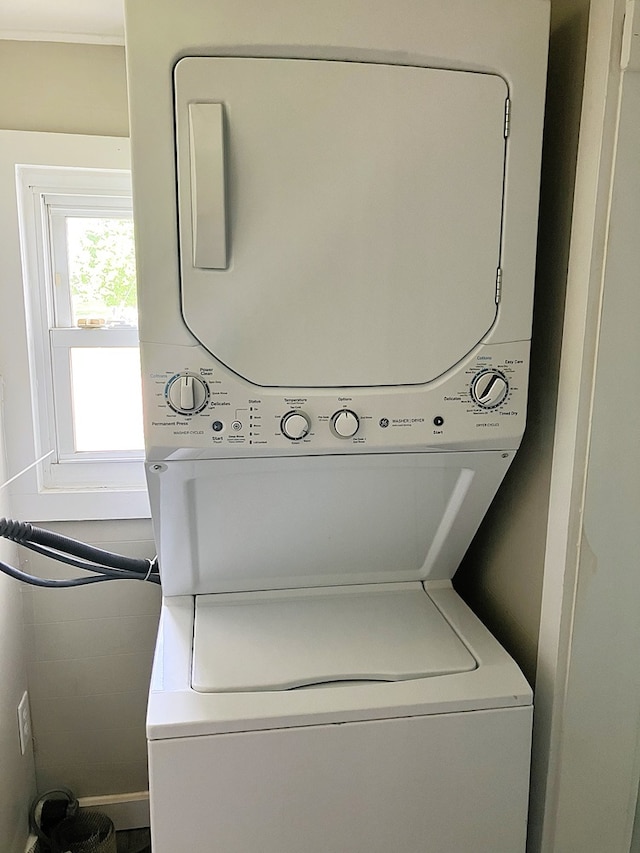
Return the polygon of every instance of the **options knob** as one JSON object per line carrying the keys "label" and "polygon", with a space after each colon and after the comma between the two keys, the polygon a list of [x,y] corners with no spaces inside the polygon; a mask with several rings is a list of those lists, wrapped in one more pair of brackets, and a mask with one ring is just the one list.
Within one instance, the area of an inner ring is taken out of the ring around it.
{"label": "options knob", "polygon": [[209,397],[209,389],[206,383],[198,377],[188,373],[175,375],[167,385],[165,391],[165,397],[170,407],[175,411],[181,414],[195,414],[202,410],[207,404]]}
{"label": "options knob", "polygon": [[298,410],[288,412],[282,417],[280,426],[283,434],[288,438],[295,441],[301,440],[309,433],[310,427],[310,419],[305,413]]}
{"label": "options knob", "polygon": [[503,374],[495,370],[486,370],[476,375],[472,381],[470,391],[472,399],[475,403],[483,408],[491,409],[500,405],[505,399],[509,390],[509,386],[507,381]]}
{"label": "options knob", "polygon": [[351,410],[343,409],[333,414],[331,421],[331,427],[334,434],[340,438],[348,438],[352,437],[358,432],[359,426],[359,420],[357,415]]}

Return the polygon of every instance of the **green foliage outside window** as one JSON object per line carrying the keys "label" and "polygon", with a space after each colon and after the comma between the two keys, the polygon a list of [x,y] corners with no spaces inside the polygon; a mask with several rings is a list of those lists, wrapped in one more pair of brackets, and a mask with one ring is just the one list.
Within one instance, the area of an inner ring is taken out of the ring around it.
{"label": "green foliage outside window", "polygon": [[92,316],[104,318],[106,322],[129,323],[135,318],[136,302],[136,283],[133,226],[132,220],[111,218],[98,219],[71,217],[67,221],[69,276],[74,318]]}

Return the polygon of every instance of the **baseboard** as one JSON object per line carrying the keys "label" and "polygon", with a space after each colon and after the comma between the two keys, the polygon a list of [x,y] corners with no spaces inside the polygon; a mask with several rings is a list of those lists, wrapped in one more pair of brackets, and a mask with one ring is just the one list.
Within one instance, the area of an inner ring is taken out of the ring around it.
{"label": "baseboard", "polygon": [[114,823],[116,830],[133,829],[150,826],[149,801],[149,795],[147,791],[122,794],[79,798],[80,808],[95,810],[107,815]]}

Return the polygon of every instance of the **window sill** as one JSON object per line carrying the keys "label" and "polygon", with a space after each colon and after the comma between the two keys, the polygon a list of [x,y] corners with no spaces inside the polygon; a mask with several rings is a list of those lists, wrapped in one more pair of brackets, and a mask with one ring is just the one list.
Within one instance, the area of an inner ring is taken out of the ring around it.
{"label": "window sill", "polygon": [[150,511],[148,497],[146,489],[86,489],[68,490],[48,489],[37,492],[13,491],[10,501],[12,515],[16,518],[33,522],[66,521],[117,519],[150,518]]}

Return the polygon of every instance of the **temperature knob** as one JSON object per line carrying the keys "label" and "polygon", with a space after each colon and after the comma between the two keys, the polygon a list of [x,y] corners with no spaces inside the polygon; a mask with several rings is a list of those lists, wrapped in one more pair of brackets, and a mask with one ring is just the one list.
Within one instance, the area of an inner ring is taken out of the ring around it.
{"label": "temperature knob", "polygon": [[284,415],[281,421],[281,431],[289,439],[296,441],[300,440],[306,436],[310,429],[310,419],[306,414],[298,410],[291,411]]}
{"label": "temperature knob", "polygon": [[470,392],[472,398],[475,403],[483,408],[491,409],[500,405],[505,399],[509,390],[509,386],[507,381],[503,374],[495,370],[488,370],[480,373],[473,379]]}
{"label": "temperature knob", "polygon": [[186,373],[174,376],[167,385],[165,391],[166,401],[173,410],[181,414],[194,414],[200,412],[207,404],[209,397],[209,389],[206,383],[198,377]]}
{"label": "temperature knob", "polygon": [[340,438],[349,438],[354,436],[357,432],[359,428],[359,420],[357,415],[351,410],[344,409],[334,413],[331,419],[331,425],[333,433]]}

